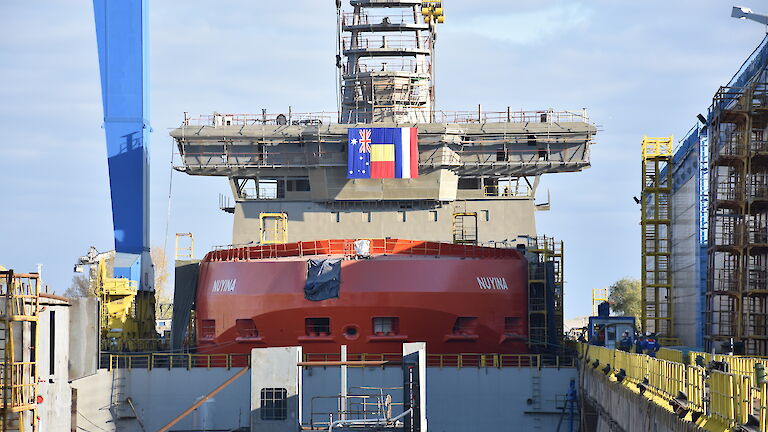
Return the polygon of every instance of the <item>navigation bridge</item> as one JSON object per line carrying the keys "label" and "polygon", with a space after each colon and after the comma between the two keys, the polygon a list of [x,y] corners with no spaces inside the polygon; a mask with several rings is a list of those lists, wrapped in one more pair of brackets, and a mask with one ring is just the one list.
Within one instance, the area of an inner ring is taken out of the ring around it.
{"label": "navigation bridge", "polygon": [[[436,123],[406,123],[338,124],[336,113],[218,114],[185,119],[180,127],[172,131],[183,164],[175,169],[193,175],[229,177],[235,201],[233,205],[222,205],[223,209],[235,213],[234,243],[289,241],[299,241],[338,234],[343,224],[346,238],[357,229],[359,237],[403,236],[438,241],[456,240],[454,229],[457,221],[472,242],[502,241],[520,235],[535,235],[534,212],[537,208],[533,200],[539,176],[546,173],[575,172],[590,167],[589,148],[596,130],[584,111],[519,111],[485,112],[479,110],[463,112],[435,112]],[[410,179],[347,179],[347,128],[364,127],[418,127],[419,177]],[[412,221],[434,222],[430,225],[407,223]],[[469,215],[463,220],[455,220],[458,213]],[[275,220],[262,214],[284,215]]]}

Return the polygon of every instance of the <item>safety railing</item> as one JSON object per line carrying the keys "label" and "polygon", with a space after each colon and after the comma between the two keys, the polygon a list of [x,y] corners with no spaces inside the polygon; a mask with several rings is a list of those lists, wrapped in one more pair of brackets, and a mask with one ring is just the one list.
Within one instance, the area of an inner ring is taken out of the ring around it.
{"label": "safety railing", "polygon": [[705,412],[705,402],[707,397],[706,378],[706,372],[704,368],[695,366],[686,367],[686,393],[690,402],[692,409],[698,412]]}
{"label": "safety railing", "polygon": [[[585,111],[557,111],[549,110],[515,111],[509,109],[505,111],[484,111],[479,109],[463,111],[437,110],[431,112],[434,122],[439,123],[567,123],[575,122],[584,123],[591,123]],[[336,123],[339,117],[338,112],[294,112],[290,111],[283,113],[269,113],[253,114],[249,113],[235,114],[225,114],[217,113],[195,117],[186,116],[181,126],[244,126],[267,125],[314,125]]]}
{"label": "safety railing", "polygon": [[108,364],[102,366],[110,370],[115,369],[148,369],[163,368],[167,369],[180,368],[190,369],[197,368],[238,368],[250,366],[250,354],[203,354],[181,353],[148,353],[146,354],[109,354],[105,355]]}
{"label": "safety railing", "polygon": [[[243,261],[296,256],[337,255],[352,256],[356,255],[355,240],[349,239],[334,239],[330,240],[311,241],[270,245],[241,247],[215,250],[208,253],[203,260],[212,262],[223,261]],[[456,256],[470,258],[520,258],[519,252],[514,249],[508,248],[478,247],[480,246],[393,239],[370,239],[369,254],[374,255],[385,254],[443,256]]]}
{"label": "safety railing", "polygon": [[489,368],[528,367],[540,368],[542,363],[540,355],[524,354],[482,354],[467,353],[463,354],[427,354],[427,366],[440,368],[449,367],[461,368],[466,367]]}
{"label": "safety railing", "polygon": [[684,363],[684,357],[683,352],[678,350],[666,348],[660,348],[656,354],[657,358],[679,363]]}
{"label": "safety railing", "polygon": [[[570,355],[515,354],[479,353],[451,353],[449,354],[427,354],[427,366],[442,368],[513,368],[517,367],[534,368],[566,368],[575,366],[575,359]],[[396,353],[388,353],[374,354],[360,353],[354,354],[350,353],[347,357],[347,361],[385,361],[389,365],[400,365],[402,360],[402,354]],[[304,353],[304,361],[311,362],[337,362],[341,360],[340,353]],[[353,367],[366,367],[357,365]]]}
{"label": "safety railing", "polygon": [[760,424],[762,429],[761,432],[768,432],[768,382],[761,384],[760,391],[760,397],[759,418]]}
{"label": "safety railing", "polygon": [[[635,354],[580,343],[576,348],[584,369],[600,371],[599,375],[613,381],[632,384],[652,400],[661,404],[660,400],[668,401],[662,405],[684,418],[696,421],[703,416],[716,423],[715,430],[727,430],[747,423],[750,414],[760,419],[760,432],[768,432],[768,407],[768,383],[758,380],[754,365],[768,360],[764,359],[702,353],[693,351],[688,353],[688,363],[653,358],[647,355]],[[669,351],[668,356],[677,356]],[[689,412],[697,414],[688,417]]]}
{"label": "safety railing", "polygon": [[685,392],[686,388],[686,365],[661,359],[649,358],[649,383],[651,388],[660,395],[667,397],[676,397],[681,392]]}
{"label": "safety railing", "polygon": [[749,381],[749,377],[740,375],[716,371],[712,371],[709,377],[709,414],[722,422],[732,426],[743,424],[747,423],[747,417],[751,409],[751,389]]}
{"label": "safety railing", "polygon": [[[141,354],[104,354],[102,366],[109,369],[146,369],[163,368],[167,369],[178,368],[226,368],[250,366],[250,354],[203,354],[181,353],[143,353]],[[427,367],[454,368],[559,368],[575,367],[574,356],[566,355],[476,353],[458,353],[456,354],[427,354]],[[388,365],[400,365],[402,361],[402,353],[349,353],[346,361],[384,362]],[[319,367],[324,362],[340,362],[342,356],[338,353],[304,353],[303,362],[317,362]],[[349,367],[367,367],[364,365],[355,365]]]}
{"label": "safety railing", "polygon": [[369,49],[386,49],[390,48],[399,49],[422,49],[427,50],[431,49],[431,38],[422,36],[420,41],[414,36],[391,36],[371,35],[359,35],[355,38],[348,36],[342,38],[342,50]]}
{"label": "safety railing", "polygon": [[412,11],[404,12],[395,12],[397,11],[389,13],[360,13],[356,14],[352,12],[346,12],[341,14],[342,22],[342,26],[363,25],[377,25],[381,24],[386,25],[413,24],[422,24],[419,14],[415,20]]}

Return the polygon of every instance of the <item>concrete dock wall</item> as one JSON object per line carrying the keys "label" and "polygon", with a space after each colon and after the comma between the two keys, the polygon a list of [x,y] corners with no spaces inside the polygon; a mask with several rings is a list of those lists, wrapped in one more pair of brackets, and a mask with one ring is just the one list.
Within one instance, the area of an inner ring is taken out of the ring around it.
{"label": "concrete dock wall", "polygon": [[[430,432],[456,432],[468,430],[493,430],[508,429],[513,425],[517,430],[546,431],[556,430],[570,379],[576,379],[576,369],[484,368],[427,368],[427,395]],[[239,371],[220,368],[185,370],[156,368],[151,370],[139,369],[99,370],[96,374],[73,381],[72,386],[77,389],[78,425],[90,430],[95,425],[106,431],[140,432],[139,418],[147,430],[157,430],[196,401]],[[312,367],[303,369],[303,395],[302,407],[305,424],[314,410],[317,414],[316,421],[327,421],[328,414],[336,411],[336,397],[340,392],[340,367]],[[251,377],[247,373],[214,397],[215,401],[206,408],[209,426],[214,429],[233,429],[248,425],[251,407]],[[351,368],[348,374],[349,394],[372,393],[359,387],[402,387],[402,373],[399,367]],[[119,411],[124,418],[118,418],[112,401],[127,397],[133,401],[138,419],[130,418],[132,413],[123,406]],[[198,429],[203,419],[193,413],[176,425],[175,430]],[[384,394],[391,394],[394,403],[402,403],[402,389],[383,389]],[[401,411],[397,404],[394,415]]]}
{"label": "concrete dock wall", "polygon": [[582,375],[582,391],[581,396],[586,399],[587,403],[593,406],[598,415],[596,432],[612,432],[618,430],[622,430],[626,432],[644,432],[648,431],[661,432],[690,432],[703,430],[695,425],[678,418],[675,414],[652,402],[642,396],[631,391],[614,381],[609,381],[601,371],[586,367]]}
{"label": "concrete dock wall", "polygon": [[[175,369],[117,369],[112,371],[100,370],[95,374],[72,382],[72,386],[77,389],[78,425],[90,431],[95,425],[107,431],[141,432],[140,419],[147,431],[157,430],[193,404],[200,397],[210,392],[236,373],[240,369],[213,368],[209,369],[199,368],[190,370],[179,368]],[[250,374],[245,374],[215,396],[214,401],[206,405],[205,421],[201,412],[191,414],[174,426],[174,430],[202,429],[201,424],[206,423],[217,429],[234,429],[248,425],[250,410]],[[114,399],[124,401],[128,396],[132,399],[138,418],[131,418],[132,410],[124,405],[117,409],[113,403]]]}
{"label": "concrete dock wall", "polygon": [[[534,368],[445,368],[429,367],[427,371],[427,407],[429,430],[433,432],[455,432],[471,430],[505,430],[556,431],[571,379],[576,379],[576,369]],[[336,412],[336,400],[319,398],[323,396],[334,396],[340,394],[340,367],[313,367],[305,369],[303,376],[304,391],[303,410],[305,423],[309,422],[312,411],[316,412],[314,420],[327,420],[327,413],[324,419],[322,413]],[[349,395],[361,393],[360,386],[379,387],[399,387],[403,386],[401,369],[396,367],[381,368],[348,368]],[[384,394],[390,393],[395,403],[402,403],[402,390],[384,390]],[[393,415],[403,411],[393,409]]]}

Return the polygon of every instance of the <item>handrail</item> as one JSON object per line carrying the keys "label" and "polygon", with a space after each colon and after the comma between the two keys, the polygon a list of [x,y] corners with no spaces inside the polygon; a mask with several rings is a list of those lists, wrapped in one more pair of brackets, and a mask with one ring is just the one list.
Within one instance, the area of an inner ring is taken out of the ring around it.
{"label": "handrail", "polygon": [[230,369],[233,367],[250,367],[250,354],[204,354],[182,353],[142,353],[140,354],[109,354],[107,367],[109,370],[116,369],[144,369],[165,368],[169,369],[178,368],[184,368],[189,370],[195,368],[223,368]]}
{"label": "handrail", "polygon": [[395,422],[408,415],[412,414],[412,408],[411,408],[398,415],[390,419],[385,418],[373,419],[349,420],[339,420],[332,423],[329,427],[329,432],[333,432],[334,426],[339,426],[345,424],[379,424],[383,423],[385,424]]}
{"label": "handrail", "polygon": [[[717,424],[717,428],[707,430],[726,430],[746,423],[750,414],[766,419],[768,412],[765,407],[768,400],[768,384],[757,384],[753,369],[756,362],[764,363],[768,360],[736,356],[706,354],[693,351],[689,352],[688,364],[684,364],[682,354],[665,353],[672,357],[678,357],[680,362],[651,357],[644,354],[635,354],[579,342],[576,347],[582,367],[610,380],[628,386],[633,391],[638,390],[652,401],[699,425],[708,420]],[[715,370],[713,361],[727,363],[730,371],[726,372]],[[707,367],[696,366],[697,356],[703,357]],[[761,432],[768,432],[768,424],[761,419]],[[753,401],[761,403],[753,408]],[[695,411],[696,416],[685,417]]]}
{"label": "handrail", "polygon": [[[557,123],[570,122],[591,123],[585,109],[579,112],[571,111],[538,110],[520,111],[509,110],[505,111],[459,110],[434,110],[430,112],[436,123],[453,123],[457,124],[472,123]],[[245,126],[268,125],[313,125],[338,123],[339,113],[331,111],[309,112],[292,112],[290,110],[284,113],[263,113],[259,114],[249,113],[217,113],[195,117],[186,117],[181,126]]]}

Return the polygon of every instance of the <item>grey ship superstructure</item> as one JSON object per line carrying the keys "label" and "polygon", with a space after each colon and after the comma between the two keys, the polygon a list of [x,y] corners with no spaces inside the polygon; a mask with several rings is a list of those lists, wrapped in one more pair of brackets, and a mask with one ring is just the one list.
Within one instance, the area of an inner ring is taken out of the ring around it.
{"label": "grey ship superstructure", "polygon": [[[579,171],[589,167],[589,147],[596,130],[584,111],[518,111],[482,112],[479,107],[471,111],[441,111],[431,105],[434,96],[432,57],[436,19],[426,21],[420,10],[423,2],[411,0],[351,0],[352,12],[339,11],[339,74],[341,98],[339,113],[292,113],[241,115],[218,114],[186,119],[171,135],[176,140],[182,163],[177,169],[191,175],[228,176],[235,202],[221,207],[234,214],[233,244],[290,242],[331,238],[407,238],[421,240],[483,244],[536,235],[534,212],[548,206],[534,204],[540,174]],[[418,127],[419,177],[409,179],[347,179],[347,129],[368,125],[372,127]]]}

